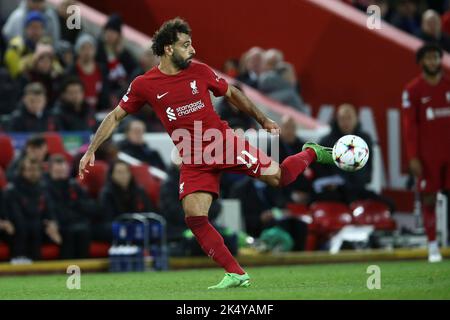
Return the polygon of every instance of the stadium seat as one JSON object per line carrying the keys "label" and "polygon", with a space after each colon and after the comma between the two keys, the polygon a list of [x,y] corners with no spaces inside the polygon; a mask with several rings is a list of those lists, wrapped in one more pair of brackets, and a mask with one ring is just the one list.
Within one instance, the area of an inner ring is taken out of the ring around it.
{"label": "stadium seat", "polygon": [[9,258],[10,254],[8,245],[6,243],[0,242],[0,261],[7,261]]}
{"label": "stadium seat", "polygon": [[14,148],[10,137],[6,135],[0,135],[0,167],[6,170],[6,169],[13,158],[14,156]]}
{"label": "stadium seat", "polygon": [[144,188],[147,194],[155,205],[158,207],[159,205],[160,183],[161,184],[160,180],[155,177],[149,173],[149,165],[136,165],[131,167],[131,171],[135,180],[140,186]]}
{"label": "stadium seat", "polygon": [[50,155],[55,154],[60,154],[64,155],[68,162],[71,164],[73,160],[73,158],[65,149],[62,137],[57,133],[51,132],[47,132],[43,134],[47,144],[48,152]]}
{"label": "stadium seat", "polygon": [[60,254],[60,248],[58,245],[52,244],[43,244],[45,245],[41,246],[41,259],[44,260],[51,260],[58,259]]}
{"label": "stadium seat", "polygon": [[1,167],[0,168],[0,190],[3,190],[6,185],[7,185],[8,181],[7,181],[5,173]]}
{"label": "stadium seat", "polygon": [[327,233],[334,232],[339,230],[344,226],[352,223],[352,216],[351,211],[348,206],[344,204],[339,202],[327,201],[321,201],[319,202],[314,202],[310,207],[314,221],[318,226],[322,233]]}
{"label": "stadium seat", "polygon": [[353,220],[355,224],[360,225],[372,225],[378,230],[395,230],[396,226],[395,220],[391,216],[390,210],[386,204],[382,202],[374,200],[361,200],[350,203],[350,208],[353,214]]}
{"label": "stadium seat", "polygon": [[111,244],[107,242],[92,242],[89,249],[89,257],[92,258],[101,258],[108,257],[108,253],[109,249],[111,246]]}
{"label": "stadium seat", "polygon": [[290,212],[291,214],[295,216],[299,216],[307,214],[311,213],[310,212],[309,208],[305,205],[304,204],[292,203],[287,203],[286,207]]}
{"label": "stadium seat", "polygon": [[105,162],[100,160],[96,160],[94,166],[86,166],[89,173],[85,174],[82,180],[78,178],[79,184],[86,188],[89,195],[93,198],[97,199],[98,196],[106,181],[108,168],[108,164]]}

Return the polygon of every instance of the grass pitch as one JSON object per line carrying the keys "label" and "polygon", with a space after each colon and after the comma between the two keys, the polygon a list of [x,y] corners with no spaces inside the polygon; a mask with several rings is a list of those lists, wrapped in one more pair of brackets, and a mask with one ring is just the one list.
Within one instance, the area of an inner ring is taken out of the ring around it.
{"label": "grass pitch", "polygon": [[[430,264],[425,261],[352,263],[248,268],[247,271],[253,280],[250,288],[229,289],[224,291],[212,291],[205,288],[219,282],[224,275],[221,269],[202,269],[183,271],[132,273],[113,273],[81,274],[81,290],[70,290],[65,287],[69,275],[44,275],[0,277],[0,299],[157,299],[161,300],[234,299],[265,299],[269,300],[286,299],[450,299],[450,260],[435,264]],[[368,290],[367,285],[368,274],[367,269],[369,265],[378,265],[381,270],[381,289]]]}

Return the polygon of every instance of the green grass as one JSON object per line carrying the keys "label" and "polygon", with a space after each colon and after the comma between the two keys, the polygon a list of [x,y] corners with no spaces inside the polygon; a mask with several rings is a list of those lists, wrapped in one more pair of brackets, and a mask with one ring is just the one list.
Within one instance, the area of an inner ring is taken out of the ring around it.
{"label": "green grass", "polygon": [[[450,260],[437,264],[430,264],[425,261],[336,264],[248,268],[247,271],[252,278],[252,286],[248,288],[231,289],[224,291],[207,291],[207,287],[220,281],[223,275],[221,269],[210,269],[179,271],[136,273],[117,273],[81,274],[81,290],[67,290],[66,285],[67,275],[47,275],[0,277],[0,299],[158,299],[162,300],[175,299],[191,300],[202,299],[359,299],[450,299]],[[381,269],[381,290],[368,290],[366,284],[367,280],[370,275],[366,273],[368,265],[378,265]]]}

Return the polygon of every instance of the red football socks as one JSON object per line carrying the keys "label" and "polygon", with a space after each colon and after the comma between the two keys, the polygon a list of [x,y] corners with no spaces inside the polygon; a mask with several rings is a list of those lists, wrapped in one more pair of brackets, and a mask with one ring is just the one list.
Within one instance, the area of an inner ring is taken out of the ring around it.
{"label": "red football socks", "polygon": [[288,157],[282,162],[280,166],[281,170],[281,175],[280,186],[282,187],[286,186],[295,181],[300,174],[312,163],[317,159],[314,149],[309,148],[304,151],[298,153],[294,155]]}
{"label": "red football socks", "polygon": [[429,243],[436,240],[436,219],[435,206],[433,205],[424,205],[422,206],[423,216],[423,223],[428,239]]}
{"label": "red football socks", "polygon": [[194,217],[186,217],[185,220],[188,227],[190,228],[204,252],[229,273],[236,273],[241,275],[245,273],[244,271],[225,245],[223,238],[209,222],[207,216],[196,216]]}

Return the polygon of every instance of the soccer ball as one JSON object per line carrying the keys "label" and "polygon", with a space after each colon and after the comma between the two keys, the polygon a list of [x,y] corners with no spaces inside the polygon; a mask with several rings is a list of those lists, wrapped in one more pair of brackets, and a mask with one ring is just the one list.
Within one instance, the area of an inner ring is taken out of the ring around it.
{"label": "soccer ball", "polygon": [[338,140],[335,144],[333,148],[332,153],[333,159],[336,165],[342,170],[351,172],[359,170],[365,166],[369,157],[369,149],[367,143],[363,139],[358,136],[352,135],[345,135]]}

